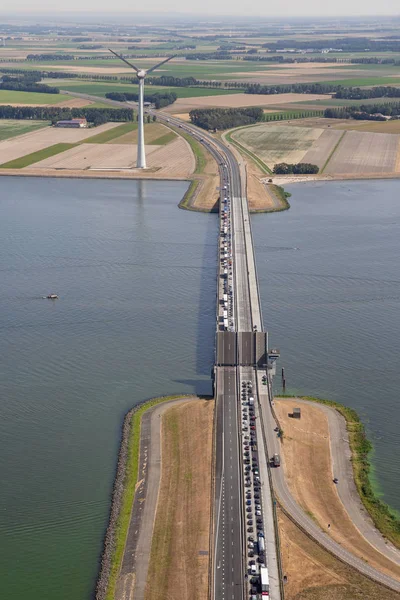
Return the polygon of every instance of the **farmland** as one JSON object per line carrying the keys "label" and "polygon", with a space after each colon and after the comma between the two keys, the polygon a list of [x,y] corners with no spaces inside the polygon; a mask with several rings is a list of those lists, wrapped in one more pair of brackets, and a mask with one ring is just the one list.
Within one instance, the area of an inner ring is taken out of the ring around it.
{"label": "farmland", "polygon": [[233,139],[237,141],[261,159],[271,169],[276,162],[284,162],[295,163],[300,162],[305,154],[324,131],[325,130],[317,128],[293,127],[285,125],[271,125],[265,124],[242,128],[232,134]]}
{"label": "farmland", "polygon": [[0,141],[8,139],[44,128],[49,124],[42,121],[32,121],[10,120],[0,120]]}
{"label": "farmland", "polygon": [[325,170],[325,174],[351,174],[374,173],[378,174],[385,173],[391,173],[396,171],[396,163],[399,145],[399,136],[390,134],[370,133],[365,132],[347,131],[337,150],[329,162]]}
{"label": "farmland", "polygon": [[25,92],[6,90],[0,90],[0,104],[6,105],[10,104],[19,105],[50,105],[57,104],[70,99],[68,96],[60,94],[51,94],[43,93]]}

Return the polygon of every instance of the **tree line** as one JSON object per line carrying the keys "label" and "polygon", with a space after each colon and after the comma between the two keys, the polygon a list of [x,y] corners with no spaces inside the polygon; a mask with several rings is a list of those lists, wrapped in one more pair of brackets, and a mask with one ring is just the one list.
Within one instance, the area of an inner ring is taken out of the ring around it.
{"label": "tree line", "polygon": [[267,42],[262,45],[263,48],[267,48],[271,51],[277,51],[289,46],[291,49],[304,50],[310,49],[321,50],[328,47],[340,50],[344,52],[363,52],[367,51],[386,52],[390,51],[395,52],[400,52],[400,39],[373,39],[366,37],[346,37],[344,38],[320,39],[316,39],[304,41],[298,40],[280,40],[273,42]]}
{"label": "tree line", "polygon": [[[172,92],[162,92],[164,93],[144,94],[144,101],[153,103],[156,109],[162,108],[174,103],[176,101],[177,97],[176,93]],[[132,101],[138,102],[139,97],[139,93],[129,93],[113,92],[109,92],[105,94],[106,98],[121,102]]]}
{"label": "tree line", "polygon": [[54,122],[60,120],[67,120],[75,118],[86,118],[88,122],[97,125],[108,122],[125,122],[133,120],[133,113],[132,109],[126,108],[117,109],[111,108],[94,108],[88,107],[80,108],[58,107],[28,106],[0,106],[0,119],[31,120],[42,120]]}
{"label": "tree line", "polygon": [[367,104],[347,107],[329,108],[324,111],[324,118],[330,118],[344,119],[373,120],[384,121],[386,116],[397,118],[396,117],[400,116],[400,102],[396,103],[380,103],[368,105]]}
{"label": "tree line", "polygon": [[291,174],[317,174],[319,171],[319,166],[309,163],[300,163],[294,164],[282,163],[274,164],[273,171],[274,174],[282,174],[286,175]]}
{"label": "tree line", "polygon": [[383,97],[396,98],[400,98],[400,89],[390,86],[378,86],[368,89],[364,88],[354,87],[342,88],[336,92],[334,97],[341,99],[354,99],[359,100],[371,98],[379,98]]}
{"label": "tree line", "polygon": [[342,86],[331,84],[326,84],[322,82],[317,83],[301,83],[287,84],[273,85],[251,84],[247,86],[245,93],[252,94],[267,94],[291,93],[314,94],[329,94],[341,89]]}
{"label": "tree line", "polygon": [[42,93],[56,94],[60,93],[58,88],[38,83],[41,79],[40,74],[29,72],[19,76],[15,77],[8,75],[3,75],[0,85],[0,89],[7,90]]}
{"label": "tree line", "polygon": [[262,108],[230,108],[228,109],[216,108],[210,109],[194,109],[190,111],[189,116],[192,123],[206,130],[220,130],[227,129],[243,125],[253,124],[262,120],[264,114]]}

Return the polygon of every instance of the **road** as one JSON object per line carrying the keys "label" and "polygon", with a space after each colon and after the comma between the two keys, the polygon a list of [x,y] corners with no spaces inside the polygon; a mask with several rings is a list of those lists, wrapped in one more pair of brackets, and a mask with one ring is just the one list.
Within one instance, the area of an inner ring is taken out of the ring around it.
{"label": "road", "polygon": [[[225,455],[238,457],[236,466],[240,465],[238,425],[233,417],[234,405],[238,407],[237,387],[239,375],[237,368],[230,369],[226,367],[217,369],[216,386],[224,391],[218,394],[221,401],[217,403],[217,482],[216,489],[218,501],[215,526],[216,544],[214,571],[214,599],[242,600],[244,595],[243,574],[243,543],[236,545],[241,538],[243,513],[239,506],[241,494],[240,477],[236,474],[237,487],[236,494],[226,489],[227,474],[235,482],[230,462],[225,463]],[[243,169],[232,150],[220,140],[190,124],[158,111],[157,120],[181,128],[203,144],[219,163],[226,165],[232,209],[233,236],[234,260],[234,274],[236,295],[235,310],[235,320],[238,331],[252,331],[254,324],[261,332],[262,320],[248,206],[243,190]],[[270,475],[274,491],[285,510],[307,533],[333,554],[369,577],[400,592],[400,582],[380,572],[343,548],[322,531],[294,500],[285,481],[283,469],[270,469]],[[262,373],[258,373],[260,394],[258,401],[263,426],[267,457],[280,452],[280,443],[274,431],[276,425],[270,400],[261,383]],[[70,95],[92,99],[90,95],[70,93]],[[221,182],[225,179],[221,169]],[[225,518],[221,522],[221,511]],[[363,534],[368,538],[368,531]],[[101,99],[108,103],[116,103]],[[230,505],[228,499],[234,502]]]}
{"label": "road", "polygon": [[216,428],[216,467],[214,520],[215,524],[214,589],[214,598],[222,600],[243,600],[243,570],[242,509],[241,478],[239,450],[238,423],[237,382],[236,368],[218,368],[216,387],[218,391],[217,401]]}

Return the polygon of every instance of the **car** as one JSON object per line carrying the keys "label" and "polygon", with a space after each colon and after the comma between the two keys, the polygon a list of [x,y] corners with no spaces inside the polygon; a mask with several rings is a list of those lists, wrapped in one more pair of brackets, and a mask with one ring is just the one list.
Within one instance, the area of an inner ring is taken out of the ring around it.
{"label": "car", "polygon": [[261,517],[262,515],[262,514],[261,510],[256,510],[256,515],[257,517]]}
{"label": "car", "polygon": [[258,535],[260,537],[264,537],[264,534],[261,532],[259,532]]}
{"label": "car", "polygon": [[254,536],[248,536],[248,541],[254,542]]}
{"label": "car", "polygon": [[247,506],[246,509],[247,512],[252,512],[252,507],[251,506]]}
{"label": "car", "polygon": [[252,565],[255,565],[255,560],[250,560],[249,563],[250,567]]}
{"label": "car", "polygon": [[254,425],[253,424],[250,428],[251,430],[255,430],[256,429]]}
{"label": "car", "polygon": [[263,526],[262,524],[258,524],[257,522],[257,529],[260,530],[264,527]]}
{"label": "car", "polygon": [[254,528],[252,527],[248,527],[247,531],[248,533],[252,533],[254,532]]}
{"label": "car", "polygon": [[250,557],[254,557],[254,552],[253,550],[249,550],[248,555]]}
{"label": "car", "polygon": [[244,452],[244,456],[247,457],[249,457],[250,454],[248,450],[245,450]]}
{"label": "car", "polygon": [[261,505],[260,504],[256,504],[256,510],[261,510]]}
{"label": "car", "polygon": [[247,444],[244,445],[244,450],[248,451],[249,449],[249,445]]}
{"label": "car", "polygon": [[337,484],[338,482],[338,478],[336,477],[333,479],[333,483]]}
{"label": "car", "polygon": [[274,429],[274,432],[278,432],[279,430],[278,426],[277,428],[276,426]]}
{"label": "car", "polygon": [[259,493],[254,493],[254,497],[257,501],[260,497]]}
{"label": "car", "polygon": [[260,564],[264,564],[264,557],[262,556],[258,556],[257,560]]}
{"label": "car", "polygon": [[256,519],[257,523],[261,523],[262,525],[262,521],[263,522],[261,517],[259,517]]}
{"label": "car", "polygon": [[247,524],[249,526],[253,526],[253,524],[254,524],[252,519],[248,519]]}
{"label": "car", "polygon": [[251,505],[251,500],[249,499],[247,500],[246,501],[246,505]]}
{"label": "car", "polygon": [[245,487],[251,487],[251,483],[250,482],[246,482],[245,485]]}

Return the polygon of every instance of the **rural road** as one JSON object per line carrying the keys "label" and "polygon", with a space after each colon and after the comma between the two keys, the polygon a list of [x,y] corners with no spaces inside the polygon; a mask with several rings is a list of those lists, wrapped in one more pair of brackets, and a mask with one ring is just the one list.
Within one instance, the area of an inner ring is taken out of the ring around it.
{"label": "rural road", "polygon": [[154,406],[144,413],[142,417],[138,479],[121,569],[117,582],[114,600],[144,600],[151,548],[153,530],[156,513],[161,471],[161,416],[172,406],[196,399],[193,395],[187,397],[173,400]]}
{"label": "rural road", "polygon": [[[400,593],[400,581],[370,566],[367,562],[353,554],[336,542],[319,527],[305,512],[295,500],[288,487],[285,477],[283,469],[271,469],[274,490],[282,506],[295,522],[307,532],[318,542],[329,551],[343,561],[352,566],[362,573]],[[280,443],[279,439],[274,431],[276,424],[271,408],[265,386],[263,391],[260,395],[260,402],[262,410],[263,425],[265,429],[268,447],[270,455],[277,453],[281,454]],[[259,389],[262,389],[261,375],[259,375]]]}
{"label": "rural road", "polygon": [[[351,460],[351,453],[345,419],[334,408],[321,404],[317,405],[327,415],[330,435],[330,444],[332,460],[332,477],[338,477],[337,491],[342,502],[353,523],[370,544],[392,561],[400,565],[400,551],[389,542],[385,540],[381,534],[375,527],[369,515],[362,504],[355,484]],[[296,399],[296,403],[317,406],[314,402]]]}

